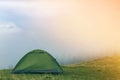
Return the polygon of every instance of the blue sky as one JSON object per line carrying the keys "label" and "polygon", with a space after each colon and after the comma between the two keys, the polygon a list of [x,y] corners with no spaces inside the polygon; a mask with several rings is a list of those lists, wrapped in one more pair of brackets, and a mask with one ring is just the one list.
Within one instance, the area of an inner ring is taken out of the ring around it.
{"label": "blue sky", "polygon": [[[49,16],[49,12],[45,12],[48,11],[46,10],[38,16],[36,16],[36,14],[38,15],[37,10],[39,9],[36,9],[38,7],[35,7],[35,12],[31,11],[32,10],[34,9],[34,6],[31,10],[31,4],[32,4],[36,5],[33,3],[29,4],[25,4],[23,2],[20,1],[20,5],[18,2],[9,2],[5,1],[7,2],[1,2],[0,15],[0,45],[1,43],[0,50],[0,68],[7,68],[12,65],[14,66],[18,61],[21,57],[31,50],[36,49],[42,49],[46,50],[50,52],[51,52],[56,58],[55,53],[57,53],[56,55],[61,53],[59,49],[60,48],[56,49],[56,45],[55,41],[52,40],[51,35],[49,37],[49,33],[48,30],[45,25],[44,26],[46,20],[45,19],[48,14],[48,18]],[[25,5],[21,6],[21,4],[23,4]],[[33,12],[33,14],[31,13]]]}
{"label": "blue sky", "polygon": [[80,2],[74,1],[71,0],[70,2],[66,1],[53,1],[55,0],[49,1],[36,1],[25,1],[13,0],[9,1],[7,0],[5,1],[0,1],[0,55],[0,68],[7,68],[12,65],[14,66],[24,54],[34,49],[43,49],[49,52],[57,59],[59,63],[70,63],[97,57],[103,56],[110,55],[110,52],[118,51],[119,53],[120,47],[120,35],[119,37],[120,31],[120,25],[119,20],[120,22],[119,9],[118,11],[119,6],[115,6],[113,3],[111,4],[107,2],[104,2],[104,0],[98,1],[87,1],[89,0],[84,1],[80,0]]}

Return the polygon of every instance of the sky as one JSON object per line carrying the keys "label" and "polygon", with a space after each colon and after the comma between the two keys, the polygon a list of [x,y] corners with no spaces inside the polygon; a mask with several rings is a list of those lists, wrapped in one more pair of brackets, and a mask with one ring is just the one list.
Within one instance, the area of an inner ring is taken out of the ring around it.
{"label": "sky", "polygon": [[62,64],[74,63],[85,60],[102,56],[105,56],[113,54],[116,52],[119,54],[120,50],[120,1],[118,0],[78,0],[44,0],[0,0],[0,68],[7,68],[15,66],[15,65],[19,60],[24,55],[28,52],[35,49],[42,49],[47,51],[56,58],[59,63]]}

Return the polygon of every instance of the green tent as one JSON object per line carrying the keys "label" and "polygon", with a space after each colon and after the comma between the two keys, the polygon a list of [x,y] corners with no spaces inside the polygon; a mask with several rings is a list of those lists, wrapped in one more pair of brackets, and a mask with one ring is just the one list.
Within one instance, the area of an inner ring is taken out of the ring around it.
{"label": "green tent", "polygon": [[49,53],[43,50],[34,50],[28,53],[24,56],[23,57],[17,64],[13,70],[12,69],[12,73],[16,74],[23,73],[62,73],[63,71],[59,64],[57,63],[56,59],[52,57]]}

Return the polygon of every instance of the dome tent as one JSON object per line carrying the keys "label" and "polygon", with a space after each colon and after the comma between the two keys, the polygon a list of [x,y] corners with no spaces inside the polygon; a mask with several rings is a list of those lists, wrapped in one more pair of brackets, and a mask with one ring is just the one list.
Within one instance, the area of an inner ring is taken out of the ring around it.
{"label": "dome tent", "polygon": [[43,50],[37,50],[39,49],[31,51],[21,58],[21,60],[20,60],[12,71],[12,73],[16,74],[25,73],[62,73],[63,71],[59,64],[57,62],[55,58],[53,57],[47,52]]}

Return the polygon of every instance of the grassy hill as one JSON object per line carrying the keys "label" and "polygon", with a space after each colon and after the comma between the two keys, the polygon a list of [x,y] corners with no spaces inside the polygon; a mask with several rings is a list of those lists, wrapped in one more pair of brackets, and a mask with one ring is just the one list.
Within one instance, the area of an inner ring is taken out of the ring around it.
{"label": "grassy hill", "polygon": [[49,74],[11,74],[11,70],[0,70],[0,80],[120,80],[120,57],[116,56],[112,56],[114,57],[106,57],[102,58],[89,61],[83,62],[79,64],[75,64],[64,66],[62,67],[64,71],[64,73],[62,74],[57,75]]}

